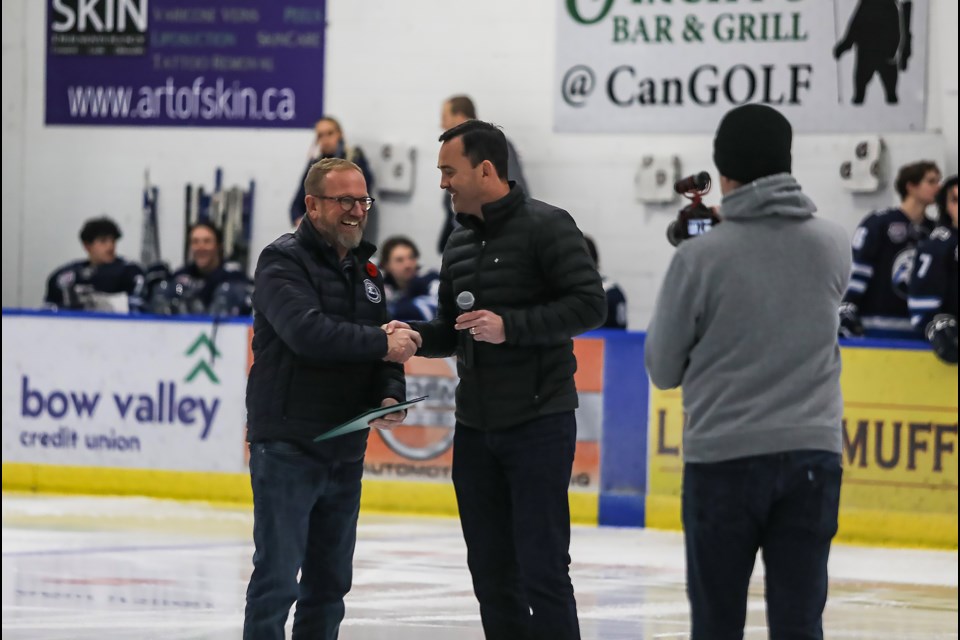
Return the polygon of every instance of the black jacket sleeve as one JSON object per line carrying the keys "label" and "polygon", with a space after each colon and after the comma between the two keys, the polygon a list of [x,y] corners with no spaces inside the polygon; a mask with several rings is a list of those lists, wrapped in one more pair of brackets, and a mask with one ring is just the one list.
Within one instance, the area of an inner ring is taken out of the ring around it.
{"label": "black jacket sleeve", "polygon": [[312,288],[304,268],[294,258],[277,247],[269,246],[261,253],[255,276],[254,309],[263,315],[280,338],[296,355],[312,363],[323,365],[334,363],[368,362],[382,359],[387,353],[387,334],[380,328],[334,319],[325,314],[318,304],[316,291]]}
{"label": "black jacket sleeve", "polygon": [[439,278],[437,316],[428,322],[414,322],[409,325],[421,334],[422,344],[416,355],[432,358],[449,357],[455,352],[457,345],[457,333],[454,328],[456,318],[459,313],[454,299],[452,284],[447,263],[443,261]]}
{"label": "black jacket sleeve", "polygon": [[[400,402],[406,401],[405,373],[403,365],[398,363],[388,362],[382,362],[378,365],[377,376],[377,386],[379,390],[379,397],[381,401],[386,398],[393,398]],[[389,320],[385,304],[383,304],[381,317],[383,324]],[[382,281],[377,281],[383,290]]]}
{"label": "black jacket sleeve", "polygon": [[606,299],[599,273],[588,252],[582,234],[570,214],[557,209],[557,215],[538,227],[535,249],[540,266],[553,297],[545,304],[518,309],[507,310],[502,313],[507,344],[522,346],[540,346],[557,344],[602,325],[606,316]]}

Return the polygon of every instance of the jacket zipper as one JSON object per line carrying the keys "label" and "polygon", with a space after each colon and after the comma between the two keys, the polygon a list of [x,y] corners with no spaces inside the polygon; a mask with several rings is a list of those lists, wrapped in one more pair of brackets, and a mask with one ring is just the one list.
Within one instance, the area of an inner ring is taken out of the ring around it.
{"label": "jacket zipper", "polygon": [[[486,405],[484,401],[485,397],[481,375],[481,369],[478,365],[477,358],[478,346],[475,342],[473,363],[474,367],[474,373],[477,383],[479,400],[478,404],[482,429],[487,427]],[[474,309],[480,304],[479,296],[481,292],[479,286],[479,275],[487,241],[481,239],[481,247],[476,260],[476,265],[474,273],[474,290],[477,297]]]}

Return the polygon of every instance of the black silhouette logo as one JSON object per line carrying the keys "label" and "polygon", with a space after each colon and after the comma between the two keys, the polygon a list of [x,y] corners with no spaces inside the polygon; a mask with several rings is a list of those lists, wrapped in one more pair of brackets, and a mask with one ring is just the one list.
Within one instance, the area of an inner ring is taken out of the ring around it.
{"label": "black silhouette logo", "polygon": [[854,91],[852,103],[858,105],[863,104],[867,87],[874,75],[879,75],[887,104],[898,104],[897,87],[898,73],[906,70],[908,61],[912,53],[912,35],[910,27],[912,11],[912,0],[860,0],[847,26],[846,35],[834,46],[834,57],[838,59],[847,51],[856,46],[854,66]]}

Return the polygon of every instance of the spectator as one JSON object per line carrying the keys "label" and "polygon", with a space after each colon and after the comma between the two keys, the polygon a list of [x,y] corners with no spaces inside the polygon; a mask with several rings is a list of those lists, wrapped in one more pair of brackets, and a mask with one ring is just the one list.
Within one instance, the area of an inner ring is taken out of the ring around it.
{"label": "spectator", "polygon": [[224,262],[222,231],[210,222],[202,221],[191,226],[189,233],[190,253],[192,260],[174,273],[168,282],[157,287],[151,300],[151,309],[157,313],[210,314],[220,316],[250,315],[252,311],[251,299],[253,283],[236,262]]}
{"label": "spectator", "polygon": [[418,275],[420,253],[413,241],[403,236],[393,236],[385,241],[380,252],[380,268],[384,274],[387,308],[390,319],[406,321],[430,321],[436,314],[439,280],[438,273],[431,271],[423,275]]}
{"label": "spectator", "polygon": [[[477,118],[476,109],[472,99],[465,95],[457,95],[446,100],[443,104],[441,118],[441,129],[446,131],[468,120]],[[518,153],[511,142],[507,139],[508,162],[507,171],[507,178],[517,183],[528,197],[530,197],[529,189],[524,177]],[[449,195],[445,194],[443,201],[445,213],[445,218],[438,245],[438,251],[441,255],[452,230],[457,226],[454,209]]]}
{"label": "spectator", "polygon": [[947,179],[936,198],[939,213],[938,224],[928,239],[919,243],[910,281],[910,295],[908,301],[913,326],[929,340],[938,356],[946,362],[957,364],[958,267],[957,257],[958,237],[958,176],[954,175]]}
{"label": "spectator", "polygon": [[[627,306],[625,295],[618,284],[607,279],[601,272],[601,276],[606,297],[607,307],[607,318],[602,328],[627,329]],[[587,248],[597,268],[599,269],[599,259],[595,241],[589,236],[584,236]]]}
{"label": "spectator", "polygon": [[140,266],[116,255],[116,242],[123,236],[116,223],[108,217],[89,219],[83,226],[79,238],[89,258],[70,263],[57,269],[48,279],[46,288],[45,305],[54,309],[126,312],[140,310],[143,303],[144,274]]}
{"label": "spectator", "polygon": [[858,226],[853,237],[853,272],[840,308],[840,334],[847,337],[860,336],[884,338],[916,339],[920,337],[911,324],[907,301],[910,273],[917,243],[928,236],[935,224],[925,216],[925,209],[933,203],[940,183],[941,173],[934,162],[922,161],[902,166],[894,183],[902,201],[899,207],[871,212]]}
{"label": "spectator", "polygon": [[[315,138],[309,152],[307,165],[299,184],[297,193],[290,207],[290,216],[294,227],[298,226],[306,211],[305,196],[307,195],[304,184],[309,171],[312,165],[319,160],[325,158],[336,158],[345,159],[357,165],[362,171],[367,184],[369,193],[374,194],[374,177],[364,153],[359,146],[347,146],[340,122],[331,116],[325,116],[315,123]],[[366,235],[367,239],[375,237],[374,230],[368,225]],[[376,223],[372,216],[368,221]]]}

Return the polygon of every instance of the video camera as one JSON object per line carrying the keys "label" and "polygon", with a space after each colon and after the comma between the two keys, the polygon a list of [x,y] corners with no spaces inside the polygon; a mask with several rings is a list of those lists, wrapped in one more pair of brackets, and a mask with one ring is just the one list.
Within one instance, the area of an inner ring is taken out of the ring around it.
{"label": "video camera", "polygon": [[709,173],[704,171],[684,178],[675,182],[674,187],[675,192],[691,200],[690,204],[681,209],[677,218],[668,225],[666,233],[668,241],[674,246],[678,245],[681,241],[704,234],[721,221],[719,216],[711,209],[702,204],[702,197],[709,192],[712,183]]}

